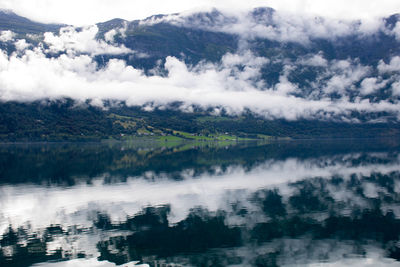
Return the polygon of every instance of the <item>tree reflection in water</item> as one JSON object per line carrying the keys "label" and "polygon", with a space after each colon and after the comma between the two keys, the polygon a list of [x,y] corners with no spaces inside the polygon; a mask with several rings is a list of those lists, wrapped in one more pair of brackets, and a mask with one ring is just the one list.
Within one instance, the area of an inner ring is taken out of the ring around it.
{"label": "tree reflection in water", "polygon": [[[395,264],[400,258],[400,159],[398,155],[398,145],[355,144],[351,142],[335,150],[335,144],[284,143],[223,147],[191,147],[182,149],[170,148],[152,148],[141,154],[136,147],[127,150],[99,147],[101,152],[109,151],[113,156],[102,155],[104,162],[98,164],[94,171],[93,166],[83,167],[84,159],[77,160],[83,166],[65,170],[63,178],[54,176],[54,171],[44,171],[39,163],[32,167],[34,157],[20,148],[0,150],[2,158],[19,157],[34,170],[32,178],[23,171],[19,174],[16,169],[1,169],[2,181],[0,202],[3,206],[0,216],[2,228],[0,266],[29,266],[35,263],[57,261],[49,265],[80,258],[97,258],[97,262],[110,262],[118,265],[137,261],[154,266],[245,266],[277,266],[295,264],[330,263],[338,265],[363,263],[364,258],[375,264]],[[18,202],[27,199],[41,203],[54,203],[41,221],[35,214],[19,213]],[[50,147],[50,153],[61,159],[75,151],[66,145],[59,154]],[[48,164],[49,159],[39,153],[38,159]],[[168,160],[162,164],[165,157],[177,160],[172,167]],[[132,160],[133,155],[141,155],[142,162]],[[94,154],[97,150],[91,146],[88,155]],[[89,198],[79,198],[82,190]],[[54,166],[61,166],[57,158]],[[12,176],[17,177],[12,184]]]}

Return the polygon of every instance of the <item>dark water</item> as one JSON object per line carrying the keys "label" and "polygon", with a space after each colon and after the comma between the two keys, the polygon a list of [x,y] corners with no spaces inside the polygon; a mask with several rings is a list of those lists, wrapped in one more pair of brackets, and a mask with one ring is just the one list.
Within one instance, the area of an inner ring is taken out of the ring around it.
{"label": "dark water", "polygon": [[0,145],[0,266],[264,266],[400,266],[400,140],[338,140],[332,141],[310,141],[234,144],[180,144],[164,146],[152,143],[54,144]]}

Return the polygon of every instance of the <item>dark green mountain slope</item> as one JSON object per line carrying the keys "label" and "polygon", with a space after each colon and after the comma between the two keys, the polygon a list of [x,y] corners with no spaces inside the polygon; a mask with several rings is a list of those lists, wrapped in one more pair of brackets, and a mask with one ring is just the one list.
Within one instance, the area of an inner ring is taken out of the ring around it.
{"label": "dark green mountain slope", "polygon": [[396,123],[364,123],[354,124],[337,122],[304,120],[293,121],[279,120],[268,120],[250,113],[239,116],[211,116],[205,112],[184,113],[178,110],[157,110],[150,112],[143,111],[140,107],[129,107],[123,106],[106,110],[86,105],[76,106],[72,100],[43,103],[42,102],[24,103],[9,102],[0,104],[0,141],[34,141],[47,140],[51,141],[78,140],[123,139],[130,138],[130,136],[142,137],[147,136],[151,138],[163,141],[168,140],[173,137],[178,139],[213,140],[208,138],[217,134],[226,135],[228,139],[235,138],[246,138],[257,139],[265,136],[299,138],[363,138],[400,136],[400,125]]}

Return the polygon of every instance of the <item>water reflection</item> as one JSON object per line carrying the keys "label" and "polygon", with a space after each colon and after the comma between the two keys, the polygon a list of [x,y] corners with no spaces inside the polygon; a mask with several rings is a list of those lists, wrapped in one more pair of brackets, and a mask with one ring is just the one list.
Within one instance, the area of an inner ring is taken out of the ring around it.
{"label": "water reflection", "polygon": [[267,266],[323,264],[336,266],[347,265],[397,265],[400,258],[400,162],[398,142],[384,140],[296,142],[261,144],[183,144],[168,147],[151,144],[82,144],[1,146],[0,225],[1,241],[0,266],[112,266],[126,264],[133,266]]}

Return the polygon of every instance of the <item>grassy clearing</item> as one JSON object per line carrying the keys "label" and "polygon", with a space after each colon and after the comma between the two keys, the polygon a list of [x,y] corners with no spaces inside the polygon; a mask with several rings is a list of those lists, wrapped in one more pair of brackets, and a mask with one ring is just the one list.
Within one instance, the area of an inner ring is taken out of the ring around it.
{"label": "grassy clearing", "polygon": [[260,139],[269,140],[275,138],[272,136],[262,134],[258,134],[257,137]]}
{"label": "grassy clearing", "polygon": [[233,119],[225,117],[211,116],[206,116],[202,117],[196,118],[197,121],[202,123],[209,122],[217,122],[230,121]]}

